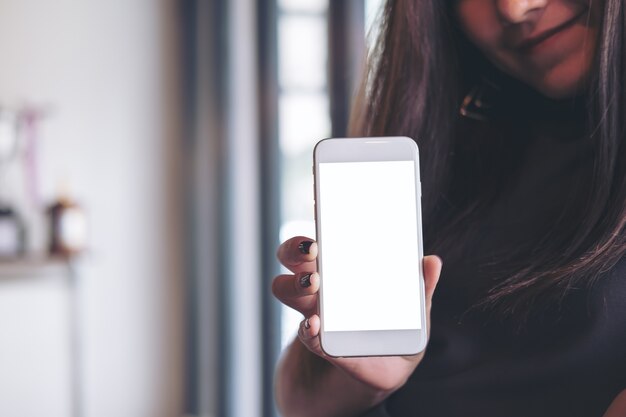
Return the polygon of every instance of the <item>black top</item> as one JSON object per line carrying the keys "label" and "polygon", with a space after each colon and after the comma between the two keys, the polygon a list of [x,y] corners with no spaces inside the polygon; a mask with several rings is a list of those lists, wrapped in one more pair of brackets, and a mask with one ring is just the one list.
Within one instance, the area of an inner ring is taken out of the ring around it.
{"label": "black top", "polygon": [[626,260],[621,262],[592,288],[572,291],[561,305],[534,315],[522,330],[512,321],[498,321],[479,311],[467,312],[485,283],[497,278],[497,268],[485,268],[511,250],[532,252],[533,245],[556,221],[562,210],[585,185],[592,162],[591,144],[580,131],[580,116],[574,112],[570,118],[558,118],[556,125],[548,120],[537,122],[523,147],[519,173],[489,210],[479,218],[463,238],[472,242],[463,252],[451,250],[440,254],[444,261],[442,274],[433,302],[430,340],[424,359],[406,384],[377,408],[367,413],[367,417],[435,417],[478,416],[483,417],[602,416],[612,401],[626,386]]}

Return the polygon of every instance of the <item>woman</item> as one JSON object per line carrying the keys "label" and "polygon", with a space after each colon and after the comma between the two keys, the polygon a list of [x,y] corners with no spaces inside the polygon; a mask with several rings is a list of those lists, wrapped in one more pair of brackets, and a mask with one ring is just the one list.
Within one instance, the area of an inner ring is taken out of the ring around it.
{"label": "woman", "polygon": [[352,125],[354,135],[406,135],[417,139],[421,151],[426,252],[441,255],[446,267],[436,255],[424,258],[428,310],[432,306],[430,342],[425,353],[414,357],[337,359],[326,357],[318,346],[319,317],[315,314],[319,276],[314,272],[317,247],[312,240],[297,236],[280,245],[278,259],[294,273],[275,278],[273,290],[278,299],[304,314],[297,340],[286,350],[276,373],[277,402],[285,416],[626,416],[626,190],[626,69],[625,62],[626,12],[622,0],[389,0],[385,8],[381,34]]}

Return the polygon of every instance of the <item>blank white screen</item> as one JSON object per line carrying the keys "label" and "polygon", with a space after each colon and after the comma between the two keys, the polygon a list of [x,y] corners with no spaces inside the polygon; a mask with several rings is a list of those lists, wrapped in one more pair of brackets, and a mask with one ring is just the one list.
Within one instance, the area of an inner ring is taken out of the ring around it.
{"label": "blank white screen", "polygon": [[322,256],[323,310],[325,331],[400,330],[421,328],[419,285],[419,265],[415,163],[410,161],[319,163],[319,188],[318,203],[320,210],[320,236]]}

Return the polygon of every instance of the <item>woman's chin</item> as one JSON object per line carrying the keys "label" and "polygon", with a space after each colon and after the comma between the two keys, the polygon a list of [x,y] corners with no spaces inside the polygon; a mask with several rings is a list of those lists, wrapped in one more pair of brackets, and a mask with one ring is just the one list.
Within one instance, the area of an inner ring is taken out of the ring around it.
{"label": "woman's chin", "polygon": [[577,59],[559,66],[545,73],[531,78],[525,81],[542,94],[553,99],[564,99],[574,97],[583,94],[589,83],[589,75],[591,71],[591,64],[589,60]]}

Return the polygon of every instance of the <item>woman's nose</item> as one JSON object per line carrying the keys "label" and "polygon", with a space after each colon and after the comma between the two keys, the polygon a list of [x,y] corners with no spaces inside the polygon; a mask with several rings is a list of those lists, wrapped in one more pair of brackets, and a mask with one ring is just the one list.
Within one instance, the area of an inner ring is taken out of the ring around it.
{"label": "woman's nose", "polygon": [[496,0],[498,11],[502,18],[507,22],[513,24],[522,23],[536,19],[547,4],[549,0]]}

